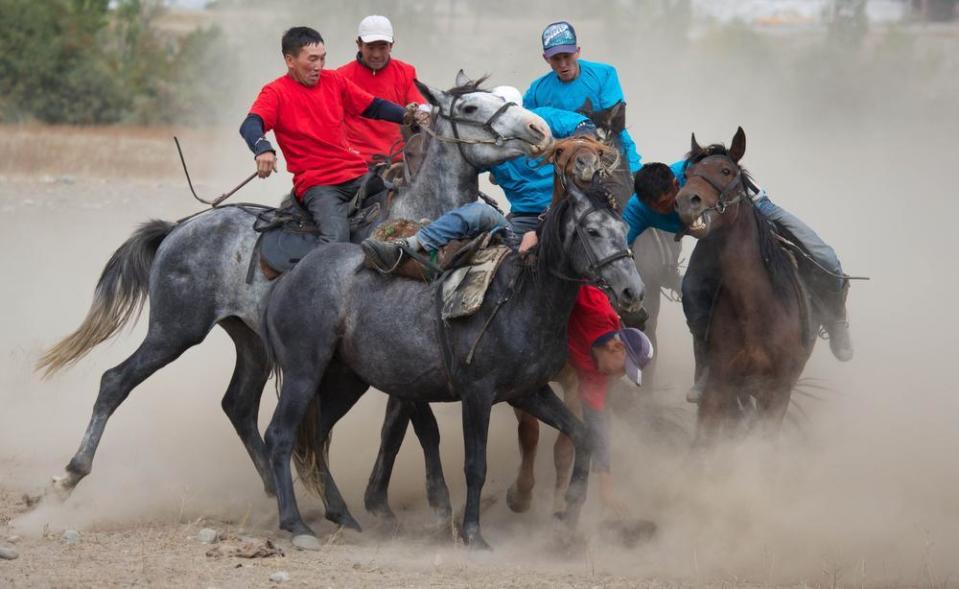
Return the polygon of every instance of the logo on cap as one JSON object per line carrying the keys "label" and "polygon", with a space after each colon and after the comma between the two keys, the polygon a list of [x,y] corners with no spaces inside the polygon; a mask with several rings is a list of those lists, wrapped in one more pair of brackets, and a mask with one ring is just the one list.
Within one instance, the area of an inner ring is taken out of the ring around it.
{"label": "logo on cap", "polygon": [[560,21],[549,25],[544,30],[542,36],[542,44],[544,52],[549,57],[558,53],[574,53],[576,50],[577,42],[575,30],[570,23],[564,21]]}

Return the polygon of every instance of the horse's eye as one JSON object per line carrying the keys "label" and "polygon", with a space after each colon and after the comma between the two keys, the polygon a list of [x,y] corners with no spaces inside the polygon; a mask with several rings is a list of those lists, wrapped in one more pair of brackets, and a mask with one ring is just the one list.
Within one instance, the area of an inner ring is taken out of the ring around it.
{"label": "horse's eye", "polygon": [[586,231],[587,234],[592,237],[600,237],[600,232],[594,228],[587,228]]}
{"label": "horse's eye", "polygon": [[727,176],[731,174],[731,170],[727,168],[723,168],[722,170],[722,174]]}
{"label": "horse's eye", "polygon": [[463,112],[467,114],[471,114],[477,111],[478,107],[474,105],[468,105],[463,108]]}

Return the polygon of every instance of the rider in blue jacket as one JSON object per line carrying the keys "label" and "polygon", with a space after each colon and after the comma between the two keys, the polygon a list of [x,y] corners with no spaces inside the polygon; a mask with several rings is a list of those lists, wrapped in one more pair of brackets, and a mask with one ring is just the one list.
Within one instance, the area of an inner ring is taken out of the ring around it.
{"label": "rider in blue jacket", "polygon": [[[616,69],[610,65],[580,59],[581,52],[573,26],[564,20],[547,25],[542,34],[543,59],[551,66],[551,71],[533,81],[523,97],[523,105],[530,110],[546,106],[569,111],[578,111],[588,99],[597,110],[605,110],[620,102],[626,103]],[[641,158],[629,133],[624,129],[620,136],[623,155],[628,160],[630,172],[635,173],[641,166]]]}
{"label": "rider in blue jacket", "polygon": [[[636,173],[634,180],[635,193],[625,207],[623,217],[629,227],[628,239],[630,243],[647,228],[652,227],[674,233],[682,231],[684,227],[674,207],[676,196],[686,181],[685,170],[688,160],[681,160],[669,166],[661,163],[647,163]],[[704,362],[705,341],[712,301],[718,286],[708,277],[696,282],[687,274],[683,282],[683,306],[694,341],[694,353],[696,361],[696,383],[687,396],[687,400],[697,403],[701,396],[708,369]],[[821,267],[838,276],[843,276],[842,267],[834,250],[804,222],[772,202],[763,188],[750,197],[757,209],[770,220],[793,235],[803,248]],[[848,287],[848,280],[836,277],[830,286],[819,289],[816,293],[827,315],[823,325],[829,335],[830,348],[837,359],[847,361],[853,357],[853,350],[846,321],[845,298]]]}

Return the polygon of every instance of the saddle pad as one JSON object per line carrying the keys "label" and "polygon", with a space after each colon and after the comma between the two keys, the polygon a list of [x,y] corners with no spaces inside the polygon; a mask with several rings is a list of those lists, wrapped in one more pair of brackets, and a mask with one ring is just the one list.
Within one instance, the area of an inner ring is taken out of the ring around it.
{"label": "saddle pad", "polygon": [[441,316],[444,321],[451,319],[470,316],[482,306],[487,291],[501,262],[511,252],[511,248],[501,245],[481,249],[472,256],[471,263],[452,272],[443,283],[443,307]]}

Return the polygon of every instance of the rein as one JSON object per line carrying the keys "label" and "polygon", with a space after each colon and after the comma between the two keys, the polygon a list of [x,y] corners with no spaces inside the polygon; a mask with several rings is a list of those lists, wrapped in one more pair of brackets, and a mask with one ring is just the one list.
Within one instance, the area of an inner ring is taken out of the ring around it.
{"label": "rein", "polygon": [[[516,140],[532,145],[528,140],[515,136],[505,136],[498,132],[493,126],[497,119],[503,115],[508,109],[517,105],[512,102],[506,102],[483,123],[472,120],[454,116],[454,108],[460,96],[453,97],[448,114],[444,112],[441,107],[435,107],[436,116],[450,122],[453,137],[438,134],[429,127],[423,127],[430,137],[444,143],[452,143],[456,144],[461,155],[466,162],[478,169],[481,168],[473,163],[463,150],[463,145],[473,145],[477,144],[503,146],[507,141]],[[458,124],[482,129],[491,135],[493,139],[472,139],[460,137]]]}

